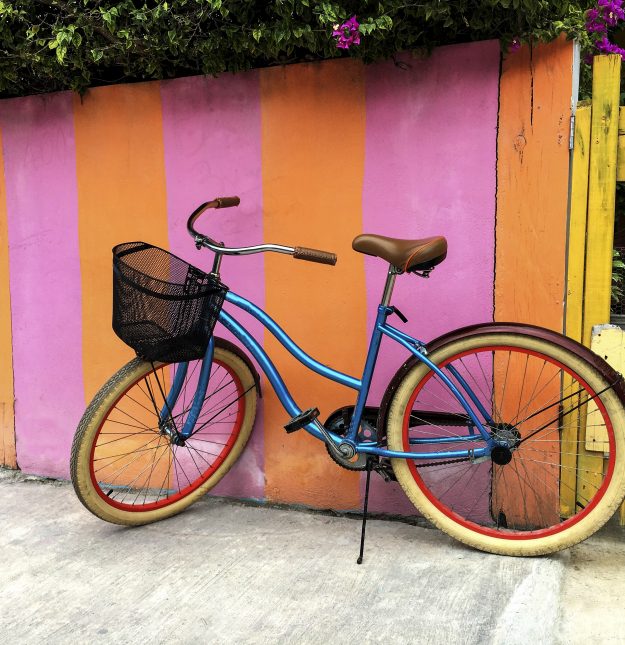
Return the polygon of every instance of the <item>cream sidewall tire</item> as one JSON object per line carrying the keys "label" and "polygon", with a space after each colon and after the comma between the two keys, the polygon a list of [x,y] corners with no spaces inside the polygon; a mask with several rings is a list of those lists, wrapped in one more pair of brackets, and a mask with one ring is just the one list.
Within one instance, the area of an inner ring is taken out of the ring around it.
{"label": "cream sidewall tire", "polygon": [[[244,391],[249,390],[244,398],[245,404],[244,416],[238,436],[230,452],[215,473],[197,489],[178,501],[158,509],[141,512],[124,511],[106,503],[94,488],[91,478],[90,467],[90,458],[92,445],[98,431],[111,406],[115,404],[121,393],[153,369],[151,363],[138,359],[134,359],[113,376],[100,390],[87,409],[79,425],[72,447],[70,471],[74,488],[81,502],[93,513],[102,519],[113,523],[127,525],[143,525],[170,517],[180,512],[195,502],[216,485],[227,473],[241,454],[248,440],[252,430],[256,411],[257,397],[254,378],[247,365],[233,353],[220,347],[216,347],[214,357],[234,371],[240,380]],[[162,363],[154,363],[158,368]]]}
{"label": "cream sidewall tire", "polygon": [[[619,399],[612,389],[600,396],[614,427],[616,450],[616,458],[613,476],[607,491],[594,509],[578,522],[556,534],[530,539],[510,540],[487,536],[457,523],[433,504],[417,484],[405,459],[392,459],[392,466],[398,481],[411,501],[422,514],[436,526],[451,536],[466,544],[481,550],[493,553],[518,556],[529,556],[555,552],[573,545],[587,538],[602,526],[614,513],[625,495],[625,412]],[[461,352],[487,345],[507,345],[536,350],[559,361],[579,374],[596,393],[609,385],[597,370],[575,355],[558,346],[536,338],[506,334],[485,334],[478,337],[453,342],[438,349],[428,357],[436,364]],[[390,450],[403,451],[403,421],[409,400],[416,387],[429,370],[424,364],[418,364],[405,376],[391,402],[387,426],[388,446]]]}

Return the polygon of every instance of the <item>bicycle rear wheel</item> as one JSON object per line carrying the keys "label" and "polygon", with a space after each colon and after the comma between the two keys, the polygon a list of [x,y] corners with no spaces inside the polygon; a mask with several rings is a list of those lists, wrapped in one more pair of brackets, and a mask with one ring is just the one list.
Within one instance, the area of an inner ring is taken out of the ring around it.
{"label": "bicycle rear wheel", "polygon": [[[467,414],[437,374],[420,362],[407,373],[391,401],[387,429],[389,449],[427,454],[426,458],[411,460],[393,459],[395,476],[413,503],[430,521],[455,538],[481,550],[508,555],[535,555],[564,549],[588,537],[609,519],[625,495],[625,411],[613,387],[602,373],[571,351],[547,340],[520,334],[491,332],[449,342],[428,355],[456,384],[465,380],[491,419],[486,429],[505,446],[483,459],[464,457],[437,458],[436,453],[484,447],[483,440],[462,441],[458,438],[471,432]],[[427,443],[433,438],[445,439],[445,443]]]}
{"label": "bicycle rear wheel", "polygon": [[177,401],[172,410],[171,422],[163,423],[161,417],[174,376],[183,364],[155,363],[134,359],[111,378],[98,393],[83,416],[73,442],[71,462],[71,478],[78,497],[89,510],[101,519],[118,524],[135,525],[145,524],[172,516],[187,507],[216,485],[228,471],[244,449],[252,429],[256,408],[256,393],[254,377],[245,363],[231,351],[216,344],[208,388],[192,435],[182,443],[176,438],[175,430],[181,430],[189,412],[197,384],[202,361],[193,361],[188,364]]}

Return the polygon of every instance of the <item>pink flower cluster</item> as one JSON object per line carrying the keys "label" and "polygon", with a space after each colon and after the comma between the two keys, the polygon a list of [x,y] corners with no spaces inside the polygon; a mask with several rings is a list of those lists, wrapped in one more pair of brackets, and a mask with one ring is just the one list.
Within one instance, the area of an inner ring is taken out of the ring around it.
{"label": "pink flower cluster", "polygon": [[597,38],[594,43],[596,49],[599,53],[606,54],[617,54],[625,58],[625,50],[610,41],[608,37],[608,28],[615,27],[620,20],[625,20],[625,11],[623,7],[624,0],[598,0],[597,7],[589,10],[586,14],[586,30],[591,34],[595,34]]}
{"label": "pink flower cluster", "polygon": [[348,49],[353,45],[359,45],[360,43],[359,23],[355,15],[340,25],[334,25],[334,29],[332,35],[337,41],[337,48]]}

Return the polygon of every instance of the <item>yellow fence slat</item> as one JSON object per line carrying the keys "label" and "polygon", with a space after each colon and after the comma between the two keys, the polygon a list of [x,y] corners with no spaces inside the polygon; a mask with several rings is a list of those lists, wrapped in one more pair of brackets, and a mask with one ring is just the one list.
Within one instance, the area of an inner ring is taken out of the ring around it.
{"label": "yellow fence slat", "polygon": [[[593,331],[591,349],[597,354],[602,357],[613,367],[621,373],[625,367],[625,333],[617,325],[597,325]],[[585,446],[587,450],[604,453],[609,451],[609,441],[606,428],[601,420],[600,424],[596,421],[589,425],[586,433]],[[589,417],[598,410],[596,403],[592,400],[588,405],[587,417]]]}
{"label": "yellow fence slat", "polygon": [[570,204],[566,312],[566,335],[580,342],[582,341],[583,305],[584,295],[585,260],[588,190],[588,180],[590,153],[591,109],[590,102],[579,102],[575,117],[575,122]]}
{"label": "yellow fence slat", "polygon": [[[610,304],[616,182],[621,57],[617,55],[595,57],[593,65],[593,81],[589,172],[588,181],[588,206],[586,236],[586,259],[585,263],[582,338],[584,345],[591,346],[592,326],[608,322],[610,317]],[[579,503],[584,504],[586,487],[600,483],[601,475],[592,475],[603,470],[603,454],[584,450],[581,443],[578,465],[577,495]],[[580,441],[585,438],[585,415],[581,414]]]}
{"label": "yellow fence slat", "polygon": [[588,211],[583,321],[583,339],[585,345],[590,346],[593,325],[606,323],[610,316],[610,303],[616,183],[616,168],[621,58],[617,55],[594,57],[589,180]]}
{"label": "yellow fence slat", "polygon": [[[575,119],[571,190],[570,200],[566,314],[566,334],[581,343],[582,337],[586,233],[588,193],[588,179],[590,151],[591,111],[590,102],[578,103]],[[561,453],[560,508],[562,516],[568,517],[575,513],[576,491],[577,448],[579,421],[578,400],[568,400],[564,407],[564,425],[562,434]],[[570,391],[573,385],[571,377],[565,374],[562,391]]]}
{"label": "yellow fence slat", "polygon": [[620,106],[619,113],[618,136],[617,167],[617,181],[625,181],[625,108]]}
{"label": "yellow fence slat", "polygon": [[[603,358],[617,371],[621,373],[625,372],[625,331],[615,325],[606,324],[595,327],[593,331],[591,349]],[[586,434],[586,445],[588,449],[590,441],[594,441],[596,445],[594,449],[603,452],[609,450],[607,434],[605,426],[601,427],[594,421],[592,431]],[[620,524],[625,526],[625,502],[620,509]],[[591,403],[588,412],[589,416],[597,406]]]}

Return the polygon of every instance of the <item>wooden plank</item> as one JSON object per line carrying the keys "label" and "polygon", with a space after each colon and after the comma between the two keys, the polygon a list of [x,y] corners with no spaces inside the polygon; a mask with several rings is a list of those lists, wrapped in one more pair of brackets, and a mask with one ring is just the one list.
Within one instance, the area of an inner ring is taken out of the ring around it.
{"label": "wooden plank", "polygon": [[[587,224],[582,339],[584,344],[590,347],[593,326],[609,322],[610,310],[616,176],[621,57],[617,55],[595,57],[593,65],[593,82]],[[586,451],[580,443],[577,492],[579,503],[585,504],[584,489],[600,484],[603,465],[603,454]],[[585,427],[580,427],[580,441],[585,438]]]}
{"label": "wooden plank", "polygon": [[[615,325],[598,325],[593,330],[591,348],[594,352],[603,358],[618,371],[622,372],[625,366],[625,332]],[[609,452],[609,442],[606,428],[601,420],[588,423],[585,439],[585,448],[590,451],[604,453]],[[598,408],[593,400],[588,405],[587,418],[592,419],[598,416]]]}
{"label": "wooden plank", "polygon": [[[599,325],[593,329],[591,349],[602,357],[616,370],[622,374],[625,370],[625,331],[616,325]],[[591,402],[588,412],[588,429],[586,435],[586,449],[606,453],[609,447],[606,427],[592,418],[598,416],[597,406]],[[621,525],[625,525],[625,502],[621,505],[619,517]]]}
{"label": "wooden plank", "polygon": [[609,322],[610,308],[615,197],[620,79],[621,57],[616,55],[594,57],[589,181],[586,266],[584,286],[583,343],[590,347],[592,326]]}
{"label": "wooden plank", "polygon": [[564,328],[564,277],[566,261],[570,153],[569,148],[569,133],[573,87],[573,42],[559,39],[553,42],[532,47],[526,46],[504,59],[501,78],[498,144],[495,297],[495,320],[533,323],[561,332]]}
{"label": "wooden plank", "polygon": [[[582,340],[583,304],[587,211],[590,133],[591,125],[591,107],[589,101],[578,104],[575,119],[574,142],[571,181],[567,275],[566,321],[565,331],[568,336],[578,341]],[[575,513],[577,469],[577,444],[579,433],[580,414],[576,407],[579,402],[575,396],[575,400],[568,399],[564,407],[564,424],[560,451],[561,455],[560,506],[562,516],[568,517]],[[562,391],[571,391],[573,379],[565,374]]]}
{"label": "wooden plank", "polygon": [[619,110],[618,139],[617,164],[617,181],[625,181],[625,107],[620,107]]}
{"label": "wooden plank", "polygon": [[589,168],[590,152],[591,108],[589,101],[578,104],[575,119],[574,142],[571,177],[568,256],[567,268],[566,335],[581,343],[582,336],[585,265],[585,259]]}
{"label": "wooden plank", "polygon": [[[573,68],[574,46],[571,41],[560,39],[551,43],[524,47],[504,59],[500,84],[497,174],[497,201],[494,317],[495,321],[518,321],[540,325],[560,332],[564,331],[565,270],[566,266],[570,159],[569,132],[573,91]],[[519,507],[519,499],[532,499],[531,493],[520,490],[516,496],[508,495],[494,486],[493,504],[504,511],[508,519],[527,515],[528,509]],[[494,360],[494,391],[502,391],[502,381],[522,383],[523,365],[513,365],[512,373],[501,362],[503,358]],[[560,487],[552,482],[540,495],[557,515]],[[545,399],[557,400],[561,381],[553,380],[544,390]],[[574,482],[569,484],[568,511],[574,510]],[[516,410],[518,402],[511,399],[501,402],[501,409]],[[529,383],[541,377],[539,373],[525,375]],[[551,447],[558,459],[559,442],[555,441]],[[508,398],[519,393],[508,389]],[[543,510],[530,508],[530,513]]]}

